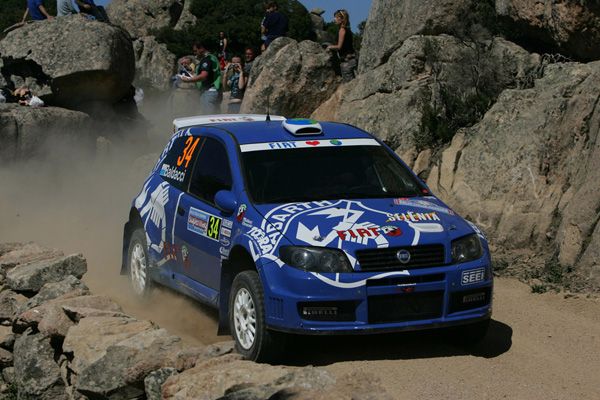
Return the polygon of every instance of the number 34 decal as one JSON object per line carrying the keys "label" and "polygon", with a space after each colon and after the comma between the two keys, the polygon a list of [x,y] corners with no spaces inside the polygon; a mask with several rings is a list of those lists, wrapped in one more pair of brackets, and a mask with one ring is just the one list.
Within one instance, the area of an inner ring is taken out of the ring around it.
{"label": "number 34 decal", "polygon": [[191,160],[195,150],[201,138],[196,138],[189,136],[185,143],[185,147],[181,155],[177,159],[177,166],[180,168],[185,161],[185,168],[187,169]]}

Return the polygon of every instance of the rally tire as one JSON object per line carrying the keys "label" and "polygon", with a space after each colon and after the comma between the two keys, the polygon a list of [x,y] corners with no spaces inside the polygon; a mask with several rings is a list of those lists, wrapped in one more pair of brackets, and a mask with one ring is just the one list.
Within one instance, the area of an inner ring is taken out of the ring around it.
{"label": "rally tire", "polygon": [[143,298],[147,298],[150,294],[152,290],[152,282],[149,275],[149,269],[150,261],[149,257],[145,231],[141,228],[137,228],[131,235],[128,248],[127,267],[128,275],[132,290],[136,296]]}
{"label": "rally tire", "polygon": [[483,341],[487,334],[491,320],[489,319],[470,324],[451,328],[448,333],[448,338],[452,344],[465,347],[473,346],[478,344]]}
{"label": "rally tire", "polygon": [[246,359],[258,362],[273,362],[279,359],[284,350],[284,334],[266,329],[265,317],[264,294],[262,284],[256,271],[243,271],[234,278],[230,294],[229,309],[229,316],[230,328],[235,344],[236,351]]}

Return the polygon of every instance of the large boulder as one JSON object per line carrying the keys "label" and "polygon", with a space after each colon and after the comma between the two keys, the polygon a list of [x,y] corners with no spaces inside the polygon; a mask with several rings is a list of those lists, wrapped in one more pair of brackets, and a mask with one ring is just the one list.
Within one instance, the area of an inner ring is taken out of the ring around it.
{"label": "large boulder", "polygon": [[162,91],[168,91],[171,87],[171,78],[175,72],[176,59],[175,55],[169,52],[166,45],[158,43],[154,37],[150,36],[146,36],[138,39],[133,42],[136,64],[136,75],[134,83],[136,87],[141,87],[147,89]]}
{"label": "large boulder", "polygon": [[0,73],[8,80],[29,83],[47,104],[76,109],[81,109],[83,102],[98,101],[115,103],[128,94],[135,72],[135,64],[132,43],[128,33],[115,26],[100,22],[87,20],[78,15],[73,15],[39,23],[29,24],[13,31],[0,41],[0,55],[4,65]]}
{"label": "large boulder", "polygon": [[303,41],[299,43],[292,39],[285,37],[277,39],[271,44],[263,55],[255,60],[252,70],[251,77],[242,105],[242,113],[265,113],[269,107],[272,113],[296,117],[307,117],[336,90],[338,80],[334,72],[329,54],[316,43],[311,41]]}
{"label": "large boulder", "polygon": [[549,52],[559,52],[579,60],[595,60],[600,58],[600,50],[597,45],[600,40],[600,3],[593,1],[521,0],[495,0],[495,7],[497,14],[508,27],[507,31],[515,41],[545,49]]}
{"label": "large boulder", "polygon": [[29,263],[57,258],[65,255],[62,251],[41,246],[39,244],[31,242],[23,243],[14,242],[12,243],[4,243],[0,244],[0,273],[4,278],[8,271],[17,266]]}
{"label": "large boulder", "polygon": [[120,26],[128,31],[132,37],[138,38],[149,35],[155,30],[167,27],[174,27],[178,21],[184,8],[184,3],[191,3],[192,0],[150,0],[142,1],[120,0],[112,0],[107,8],[107,12],[112,23]]}
{"label": "large boulder", "polygon": [[37,292],[47,283],[59,282],[71,275],[80,278],[87,272],[87,262],[81,254],[77,254],[58,258],[29,263],[12,269],[7,275],[7,283],[10,288],[17,291],[22,291]]}
{"label": "large boulder", "polygon": [[14,104],[0,104],[0,163],[4,164],[8,161],[31,158],[57,149],[76,145],[91,146],[93,142],[89,129],[91,121],[87,114],[56,107],[31,108]]}
{"label": "large boulder", "polygon": [[449,33],[459,29],[464,23],[464,15],[473,3],[473,0],[373,0],[363,36],[360,55],[359,72],[365,72],[385,62],[391,54],[401,46],[406,39],[417,34],[428,34]]}
{"label": "large boulder", "polygon": [[520,47],[501,38],[497,38],[479,43],[467,42],[448,35],[428,36],[419,35],[406,39],[401,46],[390,55],[386,63],[360,75],[350,84],[345,85],[315,111],[313,118],[324,120],[336,120],[356,125],[375,134],[401,153],[412,148],[422,149],[447,140],[461,126],[472,124],[479,119],[503,89],[526,84],[528,78],[539,65],[539,55],[532,55]]}
{"label": "large boulder", "polygon": [[174,28],[176,30],[180,31],[191,27],[195,25],[197,21],[197,17],[191,13],[192,0],[183,0],[183,9],[179,18]]}
{"label": "large boulder", "polygon": [[[511,251],[507,270],[525,278],[541,278],[555,284],[566,284],[575,289],[600,287],[600,230],[597,223],[600,206],[600,112],[597,107],[600,96],[600,61],[588,64],[555,64],[547,66],[543,75],[530,90],[505,90],[479,124],[458,134],[432,170],[428,180],[429,186],[458,211],[481,226],[499,249]],[[515,262],[514,256],[519,254],[534,257],[541,262]]]}

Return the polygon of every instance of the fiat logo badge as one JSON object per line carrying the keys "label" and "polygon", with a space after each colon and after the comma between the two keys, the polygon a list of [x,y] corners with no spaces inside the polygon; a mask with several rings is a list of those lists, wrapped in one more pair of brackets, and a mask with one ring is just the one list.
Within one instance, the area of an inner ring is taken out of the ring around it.
{"label": "fiat logo badge", "polygon": [[396,254],[396,257],[400,263],[405,264],[406,264],[410,261],[411,257],[411,255],[409,251],[404,249],[400,249]]}

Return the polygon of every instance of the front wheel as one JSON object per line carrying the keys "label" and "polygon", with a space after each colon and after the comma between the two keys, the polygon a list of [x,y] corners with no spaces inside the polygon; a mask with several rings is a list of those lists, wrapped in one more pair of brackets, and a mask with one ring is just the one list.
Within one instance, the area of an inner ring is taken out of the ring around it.
{"label": "front wheel", "polygon": [[132,234],[129,242],[128,253],[128,274],[132,288],[135,294],[140,297],[145,297],[149,295],[152,286],[149,275],[149,259],[145,231],[141,228],[137,228]]}
{"label": "front wheel", "polygon": [[256,271],[243,271],[235,277],[232,286],[229,305],[229,318],[236,349],[245,358],[256,362],[274,361],[280,356],[283,350],[284,340],[283,334],[265,329],[264,293],[261,282]]}

